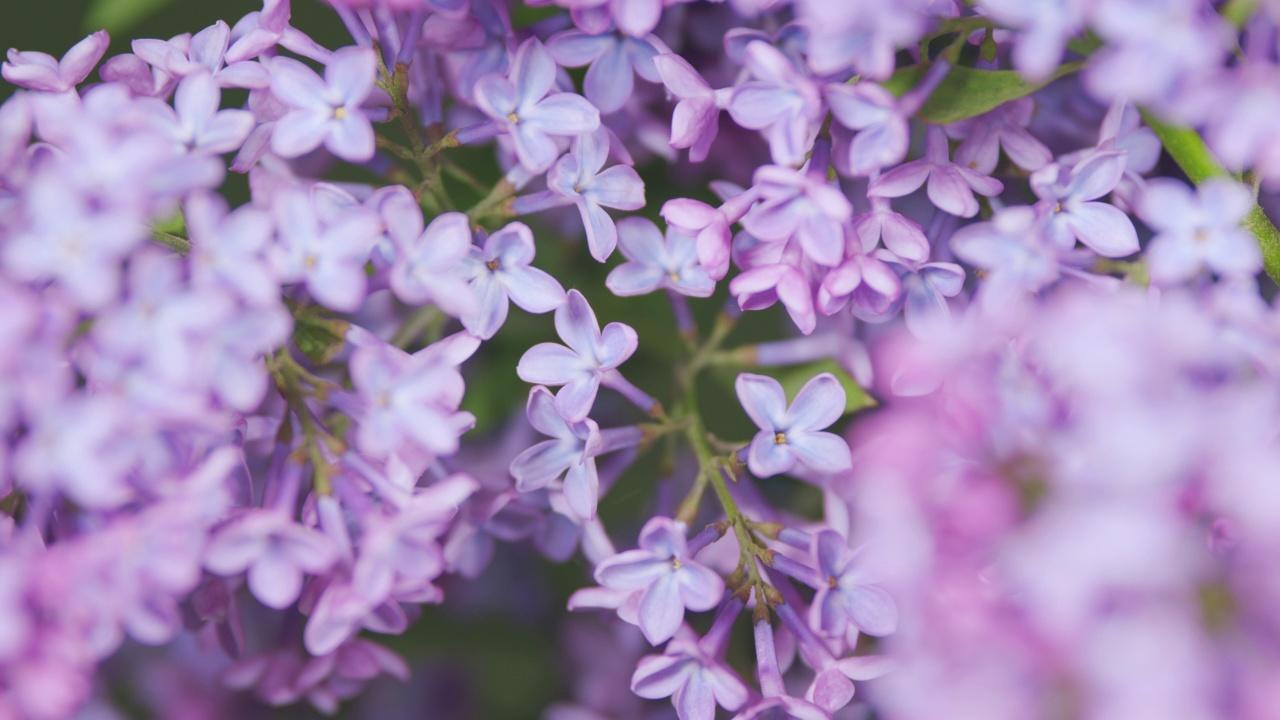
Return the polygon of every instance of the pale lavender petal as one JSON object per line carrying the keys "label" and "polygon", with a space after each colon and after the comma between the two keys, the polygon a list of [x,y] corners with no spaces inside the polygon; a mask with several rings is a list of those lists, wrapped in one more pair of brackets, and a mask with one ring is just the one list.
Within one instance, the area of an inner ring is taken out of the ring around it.
{"label": "pale lavender petal", "polygon": [[585,370],[581,355],[557,343],[539,343],[524,353],[516,369],[519,377],[526,382],[556,386],[567,383],[583,374]]}
{"label": "pale lavender petal", "polygon": [[881,588],[870,585],[858,585],[851,588],[842,588],[841,593],[844,597],[847,611],[852,621],[861,631],[873,636],[880,637],[891,634],[896,630],[898,619],[898,612],[896,604],[890,595]]}
{"label": "pale lavender petal", "polygon": [[606,287],[616,295],[621,297],[642,295],[660,289],[666,276],[662,268],[656,265],[638,262],[626,262],[612,270],[606,280]]}
{"label": "pale lavender petal", "polygon": [[550,37],[545,44],[545,48],[557,64],[566,67],[580,67],[589,64],[606,51],[615,40],[608,35],[591,35],[575,29],[560,32]]}
{"label": "pale lavender petal", "polygon": [[565,384],[556,394],[556,407],[565,418],[572,422],[578,422],[586,419],[592,408],[599,389],[599,377],[597,373],[588,372],[577,374]]}
{"label": "pale lavender petal", "polygon": [[358,105],[364,101],[373,90],[375,79],[377,60],[374,49],[362,47],[345,47],[334,51],[325,69],[325,79],[347,108]]}
{"label": "pale lavender petal", "polygon": [[673,573],[678,579],[680,598],[686,608],[695,611],[706,611],[717,607],[723,598],[725,585],[720,575],[705,566],[695,563],[687,563]]}
{"label": "pale lavender petal", "polygon": [[978,212],[979,206],[969,185],[954,167],[936,167],[928,178],[927,195],[934,205],[945,212],[960,217],[974,217]]}
{"label": "pale lavender petal", "polygon": [[599,324],[593,311],[583,295],[577,289],[568,291],[565,304],[557,309],[555,315],[555,327],[560,338],[582,358],[594,358],[597,344],[600,338]]}
{"label": "pale lavender petal", "polygon": [[663,558],[655,558],[653,554],[646,550],[630,550],[607,558],[598,565],[594,573],[594,578],[600,585],[615,590],[634,591],[646,589],[660,577],[671,574],[672,566],[670,560]]}
{"label": "pale lavender petal", "polygon": [[623,43],[615,43],[598,58],[587,71],[584,80],[584,95],[603,113],[608,114],[621,109],[632,94],[634,83],[633,71]]}
{"label": "pale lavender petal", "polygon": [[849,470],[852,466],[850,449],[844,439],[832,433],[824,432],[802,432],[788,435],[787,443],[801,463],[817,472],[825,474],[834,474]]}
{"label": "pale lavender petal", "polygon": [[330,123],[325,145],[335,155],[350,162],[359,163],[369,161],[374,155],[376,143],[374,131],[368,118],[357,112],[349,112],[345,118]]}
{"label": "pale lavender petal", "polygon": [[522,116],[522,124],[534,124],[547,134],[570,136],[593,132],[600,127],[599,111],[591,103],[581,96],[570,93],[558,93],[545,98]]}
{"label": "pale lavender petal", "polygon": [[830,373],[821,373],[808,381],[797,394],[790,407],[788,414],[790,422],[790,429],[806,431],[823,429],[830,426],[844,414],[846,402],[846,394],[839,381]]}
{"label": "pale lavender petal", "polygon": [[295,158],[316,149],[327,138],[330,121],[323,116],[308,110],[294,110],[276,122],[271,135],[271,148],[274,153],[284,158]]}
{"label": "pale lavender petal", "polygon": [[787,419],[787,406],[785,393],[780,383],[772,377],[741,372],[735,380],[735,390],[740,403],[753,422],[764,431],[775,432],[784,425]]}
{"label": "pale lavender petal", "polygon": [[581,520],[591,520],[595,518],[599,492],[599,483],[595,461],[591,458],[578,462],[570,466],[564,480],[564,497],[570,508]]}
{"label": "pale lavender petal", "polygon": [[697,664],[689,658],[679,655],[651,655],[641,658],[631,679],[631,689],[637,696],[647,699],[660,699],[672,696],[689,681],[691,675],[697,671]]}
{"label": "pale lavender petal", "polygon": [[893,169],[871,181],[868,187],[868,195],[883,197],[901,197],[915,191],[930,177],[931,165],[922,161],[913,161]]}
{"label": "pale lavender petal", "polygon": [[793,468],[797,460],[796,456],[791,446],[786,443],[779,444],[775,440],[775,433],[770,430],[762,430],[753,439],[748,452],[748,467],[752,474],[759,478],[765,478],[789,471]]}
{"label": "pale lavender petal", "polygon": [[530,492],[541,488],[562,475],[579,461],[582,453],[581,448],[572,443],[559,440],[548,440],[536,444],[520,454],[511,462],[509,470],[516,483],[516,488],[521,492]]}
{"label": "pale lavender petal", "polygon": [[1078,239],[1092,250],[1105,257],[1123,257],[1137,252],[1139,248],[1138,238],[1132,222],[1124,212],[1109,204],[1102,202],[1087,202],[1073,209],[1068,215],[1068,220]]}
{"label": "pale lavender petal", "polygon": [[685,608],[681,601],[678,582],[674,572],[668,572],[658,577],[645,591],[641,599],[639,610],[639,625],[647,640],[652,644],[658,644],[671,638],[679,628],[683,620]]}
{"label": "pale lavender petal", "polygon": [[611,217],[601,206],[590,200],[577,202],[585,227],[589,250],[593,258],[600,262],[604,262],[612,253],[617,243],[617,232],[616,227]]}
{"label": "pale lavender petal", "polygon": [[303,573],[278,551],[268,551],[259,556],[256,561],[249,569],[247,581],[250,589],[258,600],[268,607],[279,609],[286,608],[296,600],[301,590]]}
{"label": "pale lavender petal", "polygon": [[553,310],[565,302],[566,294],[560,283],[553,277],[540,269],[526,266],[504,271],[507,293],[515,304],[530,313],[539,314]]}

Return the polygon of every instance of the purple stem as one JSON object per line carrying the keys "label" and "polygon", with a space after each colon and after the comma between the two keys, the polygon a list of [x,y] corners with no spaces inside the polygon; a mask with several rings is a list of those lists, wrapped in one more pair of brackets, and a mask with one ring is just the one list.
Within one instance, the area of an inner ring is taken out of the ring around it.
{"label": "purple stem", "polygon": [[795,548],[808,551],[811,546],[811,535],[803,531],[788,527],[783,529],[778,533],[777,540]]}
{"label": "purple stem", "polygon": [[464,127],[455,132],[455,138],[460,145],[464,145],[471,144],[487,140],[497,135],[501,131],[501,126],[495,121],[491,120],[487,120],[479,123]]}
{"label": "purple stem", "polygon": [[841,339],[835,332],[824,333],[784,340],[761,343],[754,347],[756,364],[767,366],[799,364],[834,356],[840,351]]}
{"label": "purple stem", "polygon": [[390,67],[394,66],[395,59],[399,53],[400,33],[394,17],[388,9],[380,4],[372,6],[372,16],[377,29],[385,62]]}
{"label": "purple stem", "polygon": [[731,596],[720,608],[711,627],[703,638],[699,642],[701,649],[709,656],[718,657],[723,651],[727,642],[729,632],[745,605],[744,601],[736,596]]}
{"label": "purple stem", "polygon": [[754,627],[754,632],[759,680],[763,697],[775,697],[784,695],[785,693],[775,647],[772,627],[767,619],[756,623]]}
{"label": "purple stem", "polygon": [[367,28],[351,8],[347,7],[339,2],[330,6],[336,11],[344,25],[357,45],[363,47],[373,47],[373,41]]}
{"label": "purple stem", "polygon": [[803,619],[799,617],[794,607],[789,603],[776,605],[775,610],[782,621],[796,637],[801,652],[813,668],[824,668],[834,661],[834,656],[824,643],[816,636]]}
{"label": "purple stem", "polygon": [[710,524],[688,541],[686,552],[686,557],[692,558],[708,546],[722,538],[725,533],[726,528],[722,525]]}
{"label": "purple stem", "polygon": [[429,13],[429,9],[424,5],[420,5],[411,12],[408,19],[408,24],[396,59],[398,64],[410,65],[418,45],[424,23]]}
{"label": "purple stem", "polygon": [[601,377],[601,384],[615,390],[646,413],[650,413],[659,406],[656,400],[626,380],[617,369],[613,369],[603,373]]}
{"label": "purple stem", "polygon": [[821,585],[821,578],[815,569],[780,553],[775,552],[772,557],[771,567],[804,583],[813,586]]}
{"label": "purple stem", "polygon": [[818,137],[814,143],[806,173],[811,176],[821,178],[826,178],[829,165],[832,145],[830,138]]}
{"label": "purple stem", "polygon": [[600,430],[601,446],[597,454],[601,455],[619,450],[635,447],[640,444],[644,437],[642,430],[634,425]]}
{"label": "purple stem", "polygon": [[686,297],[670,288],[666,288],[666,293],[670,301],[678,330],[681,335],[696,338],[697,330],[694,318]]}

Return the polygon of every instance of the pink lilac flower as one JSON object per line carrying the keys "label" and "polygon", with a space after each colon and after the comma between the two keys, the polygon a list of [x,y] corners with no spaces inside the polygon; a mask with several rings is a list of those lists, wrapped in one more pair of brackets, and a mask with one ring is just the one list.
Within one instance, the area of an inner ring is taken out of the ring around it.
{"label": "pink lilac flower", "polygon": [[599,111],[584,98],[573,93],[552,93],[557,75],[555,62],[539,40],[532,38],[522,43],[511,62],[510,72],[505,76],[494,73],[481,78],[475,87],[475,100],[480,109],[510,135],[519,163],[530,172],[539,173],[548,169],[559,154],[554,137],[573,136],[593,132],[600,126]]}
{"label": "pink lilac flower", "polygon": [[713,280],[720,280],[728,273],[731,257],[731,226],[740,220],[750,209],[756,200],[754,191],[748,190],[728,199],[719,209],[690,198],[678,198],[666,201],[659,212],[670,226],[688,235],[695,236],[699,260]]}
{"label": "pink lilac flower", "polygon": [[539,314],[551,311],[565,302],[565,291],[558,281],[545,272],[530,265],[536,253],[532,233],[526,225],[517,222],[510,224],[486,238],[482,248],[472,247],[460,265],[460,272],[471,284],[479,299],[479,310],[473,315],[464,316],[462,320],[467,329],[483,339],[491,338],[505,322],[511,302],[531,313]]}
{"label": "pink lilac flower", "polygon": [[264,88],[270,85],[270,74],[262,63],[245,60],[224,65],[230,41],[231,30],[225,22],[218,20],[212,25],[192,35],[183,34],[169,40],[147,39],[134,40],[131,46],[136,56],[163,73],[178,78],[207,71],[221,87]]}
{"label": "pink lilac flower", "polygon": [[854,306],[869,312],[882,312],[902,294],[902,282],[892,266],[874,254],[853,254],[837,267],[830,270],[823,279],[816,300],[819,309],[825,316],[837,313],[852,301]]}
{"label": "pink lilac flower", "polygon": [[873,249],[879,243],[899,257],[910,261],[919,262],[927,260],[930,250],[930,245],[921,225],[894,210],[889,199],[870,195],[868,199],[870,206],[868,212],[857,215],[853,218],[853,228],[866,250],[868,245]]}
{"label": "pink lilac flower", "polygon": [[608,133],[604,128],[574,138],[570,153],[559,159],[547,174],[547,187],[553,192],[571,200],[578,208],[584,224],[589,248],[593,257],[602,263],[610,256],[617,243],[617,230],[614,222],[604,209],[636,210],[645,206],[644,184],[635,170],[628,165],[618,165],[602,170],[608,156],[610,142]]}
{"label": "pink lilac flower", "polygon": [[830,638],[844,637],[848,624],[872,636],[883,636],[895,632],[899,610],[887,591],[867,582],[865,569],[859,566],[858,558],[863,549],[851,550],[845,538],[833,530],[827,529],[813,535],[812,552],[817,564],[819,585],[810,610],[810,624]]}
{"label": "pink lilac flower", "polygon": [[678,100],[672,114],[670,146],[674,148],[690,148],[689,159],[693,162],[702,162],[707,158],[711,145],[718,134],[719,113],[727,108],[732,92],[732,88],[713,90],[703,77],[683,58],[673,53],[664,53],[653,58],[653,63],[666,89]]}
{"label": "pink lilac flower", "polygon": [[664,238],[654,223],[644,218],[626,218],[619,223],[620,251],[629,260],[613,269],[606,280],[606,285],[615,295],[624,296],[642,295],[663,288],[691,297],[709,297],[713,292],[716,284],[698,262],[695,239],[669,227]]}
{"label": "pink lilac flower", "polygon": [[592,407],[602,379],[612,373],[636,351],[638,341],[635,329],[618,322],[610,323],[601,330],[594,312],[580,292],[570,289],[565,303],[556,309],[555,320],[557,332],[566,345],[542,343],[533,347],[524,354],[517,367],[517,374],[527,382],[563,387],[556,394],[556,408],[569,422],[577,422],[586,418]]}
{"label": "pink lilac flower", "polygon": [[1143,191],[1138,204],[1138,216],[1158,233],[1150,241],[1145,257],[1152,282],[1163,285],[1175,284],[1190,279],[1206,268],[1221,276],[1253,276],[1262,268],[1262,257],[1256,239],[1239,225],[1252,207],[1251,194],[1244,186],[1225,178],[1210,178],[1193,191],[1180,181],[1158,178],[1149,182]]}
{"label": "pink lilac flower", "polygon": [[1096,200],[1111,191],[1119,182],[1125,167],[1126,152],[1118,151],[1096,151],[1069,168],[1055,163],[1034,172],[1030,178],[1031,188],[1040,199],[1039,208],[1047,214],[1046,237],[1059,248],[1070,249],[1077,240],[1104,257],[1122,257],[1138,251],[1138,241],[1135,228],[1126,214],[1112,205]]}
{"label": "pink lilac flower", "polygon": [[906,157],[910,138],[908,115],[902,112],[900,101],[880,85],[867,81],[849,85],[829,85],[824,88],[824,94],[835,120],[844,127],[857,132],[848,146],[847,160],[849,172],[856,176],[869,175],[882,168],[898,164]]}
{"label": "pink lilac flower", "polygon": [[603,587],[616,590],[642,593],[639,603],[638,623],[648,642],[656,645],[673,637],[681,625],[686,609],[698,612],[709,610],[720,604],[724,591],[724,583],[720,576],[688,555],[684,527],[670,518],[658,516],[650,519],[641,531],[639,538],[639,549],[626,551],[605,560],[596,567],[595,579]]}
{"label": "pink lilac flower", "polygon": [[1026,130],[1035,109],[1034,100],[1029,96],[1008,102],[979,116],[948,125],[946,129],[948,136],[964,139],[955,151],[955,163],[969,167],[982,175],[990,175],[996,169],[1001,149],[1011,162],[1025,170],[1034,171],[1048,164],[1053,160],[1051,150]]}
{"label": "pink lilac flower", "polygon": [[60,60],[42,52],[30,51],[21,52],[11,48],[8,53],[8,61],[0,65],[0,76],[18,86],[33,90],[52,93],[66,93],[86,79],[106,51],[109,43],[109,37],[106,31],[99,31],[89,35],[67,51]]}
{"label": "pink lilac flower", "polygon": [[823,431],[843,415],[846,401],[845,390],[831,373],[822,373],[809,380],[799,392],[789,407],[781,384],[771,377],[746,373],[741,373],[735,382],[737,396],[747,414],[760,429],[749,445],[747,464],[753,475],[763,478],[787,472],[799,464],[819,473],[832,474],[849,469],[852,463],[848,446],[838,435]]}
{"label": "pink lilac flower", "polygon": [[289,58],[279,57],[270,62],[272,93],[291,109],[277,121],[271,137],[271,149],[281,157],[292,158],[310,152],[322,144],[337,157],[353,162],[366,162],[374,156],[375,140],[371,123],[361,107],[374,89],[376,58],[371,48],[348,47],[337,50],[327,62],[323,79],[303,63]]}
{"label": "pink lilac flower", "polygon": [[808,259],[820,265],[831,267],[839,264],[844,254],[845,227],[852,217],[853,206],[840,190],[830,184],[821,168],[825,163],[817,160],[810,170],[802,172],[775,165],[762,166],[754,174],[753,185],[760,200],[741,220],[743,227],[754,236],[767,242],[783,241],[794,238]]}
{"label": "pink lilac flower", "polygon": [[978,213],[979,207],[974,192],[991,198],[1003,191],[1003,184],[995,179],[950,161],[946,135],[941,127],[931,125],[926,134],[926,148],[924,157],[897,167],[872,180],[868,188],[868,195],[884,197],[900,197],[913,192],[928,181],[927,193],[930,200],[941,210],[960,217],[972,217]]}

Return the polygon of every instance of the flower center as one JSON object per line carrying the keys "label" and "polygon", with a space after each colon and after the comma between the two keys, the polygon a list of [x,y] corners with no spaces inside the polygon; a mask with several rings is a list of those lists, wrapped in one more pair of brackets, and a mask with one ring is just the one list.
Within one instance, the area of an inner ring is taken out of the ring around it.
{"label": "flower center", "polygon": [[829,576],[828,583],[829,583],[829,587],[833,589],[837,587],[837,578],[834,576]]}
{"label": "flower center", "polygon": [[514,124],[518,124],[520,120],[516,113],[513,112],[508,114],[507,118],[510,122]]}
{"label": "flower center", "polygon": [[780,445],[787,443],[787,435],[783,432],[776,432],[774,438],[775,444]]}
{"label": "flower center", "polygon": [[333,109],[333,118],[337,120],[342,120],[347,116],[347,112],[345,107],[340,106]]}
{"label": "flower center", "polygon": [[674,558],[671,561],[673,569],[679,569],[682,567],[682,563],[678,559]]}
{"label": "flower center", "polygon": [[495,271],[499,269],[500,265],[500,261],[497,259],[492,260],[488,261],[484,265],[491,271]]}

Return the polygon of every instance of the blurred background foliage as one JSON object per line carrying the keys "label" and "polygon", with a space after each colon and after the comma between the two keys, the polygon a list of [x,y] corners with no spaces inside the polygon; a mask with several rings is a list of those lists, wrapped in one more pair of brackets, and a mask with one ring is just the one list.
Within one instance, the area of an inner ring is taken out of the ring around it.
{"label": "blurred background foliage", "polygon": [[[579,557],[557,567],[541,558],[532,548],[499,544],[493,563],[479,580],[448,579],[444,607],[427,607],[405,636],[373,638],[405,655],[414,671],[407,686],[384,678],[340,712],[342,717],[401,717],[523,719],[536,717],[547,704],[573,697],[573,675],[591,672],[565,652],[566,635],[580,634],[595,618],[568,617],[564,606],[572,591],[592,583],[590,567]],[[0,2],[0,47],[42,51],[57,57],[91,31],[106,27],[113,37],[107,56],[129,52],[131,38],[165,38],[202,29],[220,18],[229,24],[261,6],[259,0],[44,0],[39,3],[7,0]],[[641,339],[639,350],[624,368],[629,379],[667,405],[672,401],[672,368],[685,348],[675,329],[667,299],[661,293],[638,298],[616,298],[605,289],[604,278],[623,259],[616,253],[606,266],[593,261],[588,254],[576,210],[570,208],[527,219],[538,239],[538,265],[586,295],[603,324],[619,319],[635,327]],[[506,326],[466,365],[467,397],[464,407],[477,415],[477,428],[466,437],[473,442],[493,439],[522,414],[529,387],[514,374],[517,360],[534,343],[556,340],[551,314],[535,317],[514,308]],[[656,493],[672,508],[693,478],[693,464],[658,444],[631,467],[599,505],[601,515],[619,549],[633,548],[640,525],[654,512]],[[731,387],[738,368],[719,367],[704,373],[697,389],[707,427],[724,439],[747,440],[755,429],[738,406]],[[102,670],[106,694],[132,717],[151,717],[145,697],[155,689],[139,680],[147,658],[168,651],[133,647],[111,659]],[[658,160],[638,167],[646,183],[648,207],[640,213],[656,221],[662,202],[677,195],[714,201],[706,187],[706,169]],[[294,0],[292,23],[329,48],[351,43],[335,13],[317,0]],[[752,316],[732,333],[728,345],[776,339],[795,331],[778,307]],[[821,515],[820,494],[811,487],[786,479],[769,479],[762,489],[771,497],[813,518]],[[850,410],[864,406],[869,400],[833,362],[811,367],[767,369],[783,380],[790,394],[817,371],[836,371],[851,392]],[[604,428],[644,419],[614,393],[605,390],[594,414]],[[478,177],[495,181],[499,174],[490,148],[451,150]],[[278,617],[246,602],[246,628],[252,651],[254,632],[277,632]],[[713,299],[690,301],[700,326],[705,333],[726,300],[725,282]],[[750,677],[749,631],[743,626],[730,651]],[[260,715],[260,709],[249,697],[233,699],[228,692],[221,700],[246,718]],[[229,173],[225,192],[234,203],[249,199],[246,180]],[[270,717],[317,718],[310,706],[268,710]],[[517,27],[538,20],[554,9],[517,10],[513,19]],[[659,485],[659,475],[674,465],[674,481]],[[709,522],[717,509],[708,495],[704,516]],[[630,702],[628,688],[622,683],[612,690]],[[474,201],[462,192],[455,199],[462,208]],[[0,82],[0,100],[14,89]],[[691,618],[702,630],[710,618]],[[741,151],[760,152],[755,141]],[[750,177],[729,178],[745,185]]]}

